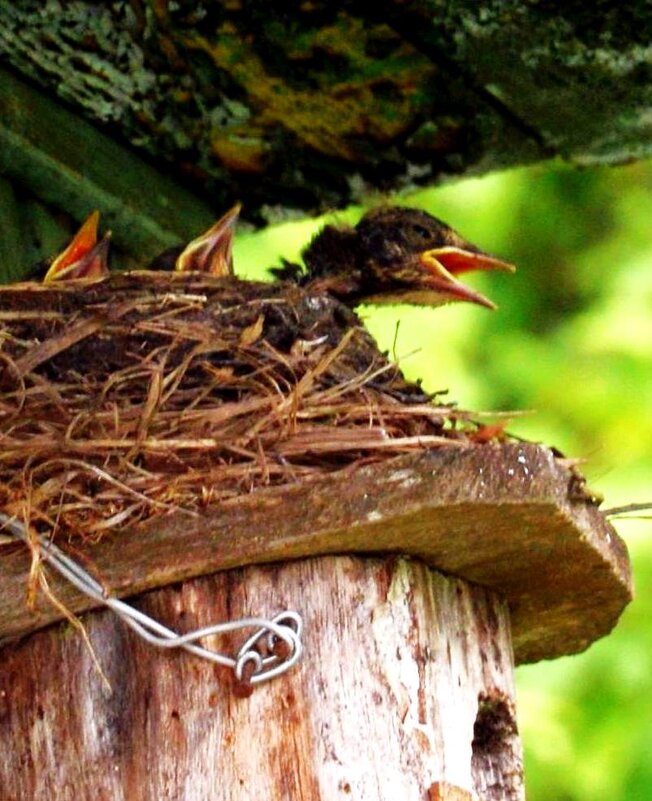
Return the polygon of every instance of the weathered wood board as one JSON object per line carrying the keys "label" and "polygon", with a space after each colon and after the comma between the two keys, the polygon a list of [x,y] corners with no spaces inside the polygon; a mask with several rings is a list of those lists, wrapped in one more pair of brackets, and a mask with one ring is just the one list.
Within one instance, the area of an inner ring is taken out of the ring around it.
{"label": "weathered wood board", "polygon": [[[114,242],[145,263],[162,250],[194,236],[214,221],[223,208],[211,209],[210,205],[128,149],[6,71],[0,69],[0,173],[30,191],[43,202],[81,221],[95,208],[101,209],[104,226],[112,229]],[[19,249],[13,251],[11,261],[21,264]]]}
{"label": "weathered wood board", "polygon": [[[201,517],[173,514],[144,525],[115,532],[84,550],[84,561],[113,593],[122,598],[192,577],[255,563],[284,562],[301,557],[345,553],[398,553],[417,556],[438,570],[493,590],[509,604],[516,664],[580,651],[612,629],[633,594],[627,548],[594,504],[578,488],[576,475],[557,460],[549,449],[527,443],[434,450],[338,472],[318,481],[263,490],[211,507]],[[42,598],[33,612],[25,606],[29,557],[23,544],[0,545],[0,637],[7,641],[59,620],[61,614]],[[61,601],[74,611],[88,609],[91,603],[53,575],[51,585]]]}
{"label": "weathered wood board", "polygon": [[[151,156],[225,208],[238,196],[252,215],[269,219],[288,209],[314,210],[342,206],[378,192],[434,183],[447,175],[472,174],[558,156],[579,164],[622,162],[651,155],[648,110],[652,97],[648,71],[649,4],[640,0],[611,5],[515,3],[511,0],[484,3],[393,0],[377,5],[354,3],[304,3],[285,5],[281,15],[273,5],[234,2],[195,7],[167,2],[100,4],[82,0],[67,4],[26,1],[0,4],[0,54],[8,64],[69,104],[78,116],[87,118]],[[46,117],[39,130],[56,134],[53,122]]]}

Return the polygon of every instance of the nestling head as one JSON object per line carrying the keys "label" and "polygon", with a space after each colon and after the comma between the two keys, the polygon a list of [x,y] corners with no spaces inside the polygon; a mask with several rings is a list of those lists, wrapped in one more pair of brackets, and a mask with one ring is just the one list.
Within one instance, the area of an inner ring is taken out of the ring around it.
{"label": "nestling head", "polygon": [[491,256],[464,239],[447,224],[421,210],[401,207],[384,207],[367,212],[354,228],[327,226],[318,233],[303,253],[307,273],[300,279],[303,284],[320,286],[348,303],[410,303],[435,306],[454,301],[467,301],[494,308],[492,301],[457,280],[457,275],[474,270],[515,270],[512,265]]}

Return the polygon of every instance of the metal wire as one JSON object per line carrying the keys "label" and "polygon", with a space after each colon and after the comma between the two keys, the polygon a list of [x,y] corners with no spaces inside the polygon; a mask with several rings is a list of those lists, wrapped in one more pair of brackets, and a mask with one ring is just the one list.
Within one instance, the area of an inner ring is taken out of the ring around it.
{"label": "metal wire", "polygon": [[[238,682],[255,685],[271,679],[284,673],[295,665],[301,657],[303,649],[301,638],[303,625],[301,616],[296,611],[286,610],[269,619],[252,617],[209,625],[184,634],[178,633],[119,599],[107,595],[101,585],[74,560],[52,542],[40,535],[36,535],[40,550],[40,556],[80,591],[97,602],[109,608],[150,645],[168,649],[181,648],[196,655],[232,669]],[[256,629],[241,647],[234,658],[197,644],[202,638],[250,628]],[[17,519],[0,512],[0,527],[27,545],[32,541],[24,524]]]}

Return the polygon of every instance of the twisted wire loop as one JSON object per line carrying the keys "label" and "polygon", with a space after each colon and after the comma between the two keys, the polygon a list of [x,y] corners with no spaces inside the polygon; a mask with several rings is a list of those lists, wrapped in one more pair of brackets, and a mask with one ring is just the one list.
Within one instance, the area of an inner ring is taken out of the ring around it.
{"label": "twisted wire loop", "polygon": [[[109,608],[150,645],[168,649],[181,648],[193,654],[232,669],[239,689],[237,694],[243,696],[249,695],[253,686],[281,675],[294,666],[301,658],[303,647],[301,638],[303,626],[302,618],[297,612],[289,610],[282,611],[269,620],[257,617],[251,617],[209,625],[184,634],[178,633],[119,599],[108,596],[99,582],[56,545],[41,535],[37,535],[41,558],[47,562],[80,591],[97,602]],[[205,647],[197,642],[203,638],[251,628],[256,629],[233,657]],[[18,519],[0,512],[0,528],[26,544],[33,542],[26,528]]]}

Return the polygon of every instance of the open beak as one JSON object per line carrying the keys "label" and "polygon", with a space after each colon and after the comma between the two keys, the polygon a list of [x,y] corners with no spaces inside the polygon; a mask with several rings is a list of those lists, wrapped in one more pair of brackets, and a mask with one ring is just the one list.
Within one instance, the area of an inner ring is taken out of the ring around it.
{"label": "open beak", "polygon": [[92,212],[80,228],[66,249],[55,258],[49,268],[43,280],[47,283],[72,277],[80,277],[77,275],[70,275],[71,271],[76,272],[73,268],[89,254],[97,244],[97,232],[99,220],[99,211]]}
{"label": "open beak", "polygon": [[108,253],[110,237],[110,231],[97,243],[97,231],[99,220],[99,211],[94,211],[83,224],[67,248],[55,258],[43,279],[45,284],[55,281],[89,278],[97,279],[105,277],[109,273],[108,260]]}
{"label": "open beak", "polygon": [[52,269],[51,267],[44,279],[44,283],[77,279],[100,279],[105,277],[109,274],[108,255],[111,232],[107,232],[102,239],[87,252],[75,261],[67,265],[51,275]]}
{"label": "open beak", "polygon": [[241,204],[237,203],[209,229],[199,237],[191,241],[177,258],[175,266],[175,271],[196,271],[205,272],[217,277],[233,276],[233,266],[232,249],[235,227],[241,208]]}
{"label": "open beak", "polygon": [[503,261],[481,251],[466,250],[458,247],[447,246],[427,251],[442,264],[449,273],[456,274],[476,270],[501,270],[515,273],[515,266],[507,262]]}
{"label": "open beak", "polygon": [[503,270],[511,272],[515,271],[515,266],[481,252],[466,250],[456,247],[447,246],[422,252],[419,257],[420,265],[427,271],[422,281],[424,288],[427,287],[440,297],[440,302],[453,301],[465,301],[475,303],[494,310],[497,306],[483,295],[457,280],[455,274],[476,270]]}

